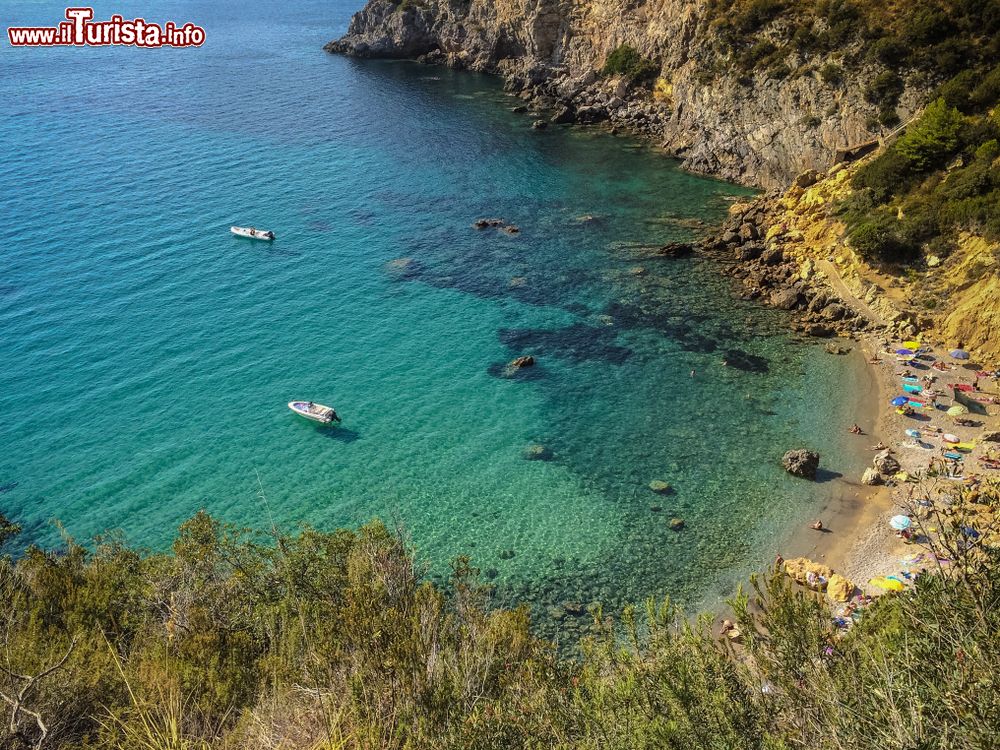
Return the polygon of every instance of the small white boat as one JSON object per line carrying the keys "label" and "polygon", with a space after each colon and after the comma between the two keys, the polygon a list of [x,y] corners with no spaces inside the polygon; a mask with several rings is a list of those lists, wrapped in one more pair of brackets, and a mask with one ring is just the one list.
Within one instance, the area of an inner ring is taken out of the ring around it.
{"label": "small white boat", "polygon": [[309,401],[293,401],[288,403],[288,407],[297,414],[305,418],[325,424],[341,421],[335,410],[331,407]]}
{"label": "small white boat", "polygon": [[257,229],[253,227],[245,227],[231,226],[231,232],[235,235],[248,238],[267,241],[274,240],[275,236],[273,231]]}

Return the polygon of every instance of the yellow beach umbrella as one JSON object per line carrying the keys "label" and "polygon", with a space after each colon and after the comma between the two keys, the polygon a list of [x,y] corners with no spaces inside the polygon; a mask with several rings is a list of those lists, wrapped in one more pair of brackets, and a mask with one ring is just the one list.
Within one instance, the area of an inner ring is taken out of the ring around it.
{"label": "yellow beach umbrella", "polygon": [[869,584],[888,591],[903,591],[905,587],[900,581],[883,576],[870,579]]}

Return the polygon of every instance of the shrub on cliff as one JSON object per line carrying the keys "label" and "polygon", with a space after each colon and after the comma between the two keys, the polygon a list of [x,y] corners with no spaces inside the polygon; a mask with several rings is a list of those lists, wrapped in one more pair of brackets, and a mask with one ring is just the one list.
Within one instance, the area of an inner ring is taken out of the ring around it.
{"label": "shrub on cliff", "polygon": [[954,153],[960,143],[959,138],[963,124],[962,116],[955,107],[950,107],[943,99],[939,98],[929,105],[920,119],[908,128],[896,143],[896,149],[901,156],[908,161],[913,171],[922,172],[939,165],[945,158]]}
{"label": "shrub on cliff", "polygon": [[617,75],[624,76],[636,82],[647,81],[651,80],[659,74],[660,68],[657,64],[641,56],[639,52],[629,45],[621,45],[609,54],[602,69],[603,75]]}
{"label": "shrub on cliff", "polygon": [[905,239],[900,227],[894,226],[892,220],[883,217],[862,222],[853,228],[849,234],[850,245],[867,261],[876,264],[895,264],[911,262],[919,255],[919,249]]}

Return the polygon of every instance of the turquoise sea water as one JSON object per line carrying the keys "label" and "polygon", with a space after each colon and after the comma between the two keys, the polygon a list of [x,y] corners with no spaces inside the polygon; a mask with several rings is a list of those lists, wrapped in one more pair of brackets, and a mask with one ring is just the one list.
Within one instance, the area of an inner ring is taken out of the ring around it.
{"label": "turquoise sea water", "polygon": [[[529,598],[539,609],[567,600],[621,602],[668,591],[690,602],[711,595],[770,556],[778,539],[815,509],[826,489],[785,476],[777,461],[787,447],[818,446],[832,470],[853,469],[837,411],[849,363],[790,341],[781,314],[740,302],[708,261],[646,259],[642,245],[692,237],[689,220],[717,221],[740,188],[684,174],[647,147],[602,133],[558,128],[536,133],[493,79],[397,62],[352,61],[322,53],[322,44],[343,32],[356,3],[304,1],[260,4],[173,2],[128,4],[128,16],[197,22],[209,33],[203,49],[2,49],[0,191],[4,217],[0,292],[0,508],[42,543],[58,540],[55,517],[77,538],[118,527],[135,543],[162,548],[180,523],[201,507],[236,524],[268,525],[257,477],[278,523],[332,527],[380,517],[405,527],[435,575],[457,554],[469,553],[504,597]],[[344,425],[328,430],[296,418],[284,405],[295,397],[336,405]],[[49,7],[7,2],[3,25],[56,22]],[[278,240],[269,245],[230,237],[231,223],[272,228]],[[522,228],[518,237],[470,228],[481,216],[501,216]],[[503,362],[530,352],[539,364],[515,380],[499,377]],[[533,443],[548,447],[552,461],[526,461],[522,452]],[[671,482],[676,493],[661,498],[647,488],[654,478]],[[688,523],[679,534],[667,528],[672,515]],[[97,19],[124,8],[102,4]]]}

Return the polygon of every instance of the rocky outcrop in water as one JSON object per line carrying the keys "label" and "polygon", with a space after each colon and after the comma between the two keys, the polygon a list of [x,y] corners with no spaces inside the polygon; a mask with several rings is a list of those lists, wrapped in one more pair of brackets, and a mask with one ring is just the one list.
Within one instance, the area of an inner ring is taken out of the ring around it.
{"label": "rocky outcrop in water", "polygon": [[785,453],[782,459],[782,464],[786,471],[794,476],[809,479],[815,479],[817,472],[820,458],[819,454],[813,451],[802,449],[792,450]]}
{"label": "rocky outcrop in water", "polygon": [[[783,186],[806,169],[826,170],[838,156],[845,158],[856,145],[872,141],[871,123],[879,110],[863,96],[866,84],[878,71],[862,68],[834,81],[817,71],[822,60],[790,57],[784,69],[740,71],[721,65],[715,51],[718,42],[704,0],[638,0],[624,5],[613,0],[372,0],[353,17],[347,35],[326,45],[328,51],[363,57],[407,58],[498,74],[535,109],[548,109],[553,123],[607,123],[653,137],[690,169],[743,183],[771,187]],[[644,80],[601,74],[608,56],[625,44],[650,63],[653,76]],[[906,88],[898,104],[899,115],[906,120],[924,93],[918,85]],[[763,32],[761,42],[781,30]]]}

